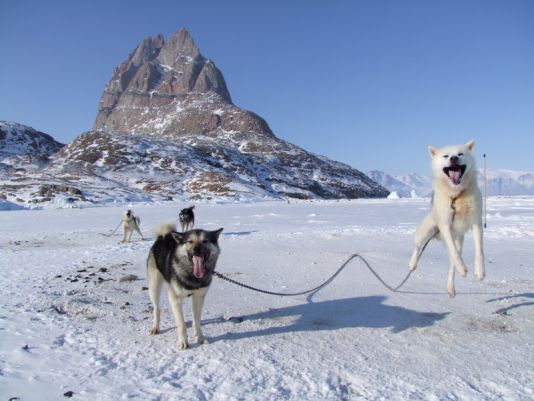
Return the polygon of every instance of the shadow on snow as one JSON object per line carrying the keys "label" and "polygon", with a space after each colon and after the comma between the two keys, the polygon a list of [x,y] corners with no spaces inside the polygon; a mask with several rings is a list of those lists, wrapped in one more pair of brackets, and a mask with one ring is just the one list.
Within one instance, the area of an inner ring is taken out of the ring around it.
{"label": "shadow on snow", "polygon": [[[212,339],[213,341],[222,340],[232,340],[295,332],[335,330],[346,328],[390,328],[393,333],[398,333],[410,328],[431,326],[446,317],[449,313],[438,313],[420,312],[397,306],[390,306],[383,303],[387,298],[383,296],[369,296],[332,300],[298,305],[285,308],[274,309],[238,317],[234,319],[239,322],[260,322],[266,326],[256,330],[251,330],[235,333],[229,333]],[[284,324],[290,317],[295,318],[288,324]],[[215,322],[206,321],[207,324]]]}

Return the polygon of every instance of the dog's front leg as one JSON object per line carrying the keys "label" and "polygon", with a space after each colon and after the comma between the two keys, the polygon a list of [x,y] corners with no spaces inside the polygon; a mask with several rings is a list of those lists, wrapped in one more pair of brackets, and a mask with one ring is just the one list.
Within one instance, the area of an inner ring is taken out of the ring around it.
{"label": "dog's front leg", "polygon": [[457,272],[464,278],[467,274],[467,269],[455,244],[455,240],[452,233],[450,224],[440,224],[439,228],[442,238],[446,245],[449,254],[449,258],[451,262],[454,266]]}
{"label": "dog's front leg", "polygon": [[176,295],[172,288],[169,288],[168,293],[169,302],[170,302],[175,319],[177,328],[178,338],[178,350],[185,350],[188,346],[187,340],[186,325],[184,319],[182,308],[182,298]]}
{"label": "dog's front leg", "polygon": [[474,244],[475,252],[475,277],[480,281],[484,279],[485,275],[484,257],[483,246],[483,232],[481,223],[476,223],[472,228]]}
{"label": "dog's front leg", "polygon": [[207,286],[206,289],[201,289],[194,293],[192,297],[193,321],[193,334],[195,342],[199,344],[205,344],[209,341],[205,338],[201,329],[201,315],[205,298],[207,291]]}

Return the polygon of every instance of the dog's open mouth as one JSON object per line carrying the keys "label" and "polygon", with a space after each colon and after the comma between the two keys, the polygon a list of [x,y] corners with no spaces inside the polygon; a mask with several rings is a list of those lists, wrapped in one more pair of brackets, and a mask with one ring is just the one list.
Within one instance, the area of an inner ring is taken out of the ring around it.
{"label": "dog's open mouth", "polygon": [[466,165],[461,165],[455,164],[444,168],[443,171],[449,178],[454,185],[459,185],[466,169]]}
{"label": "dog's open mouth", "polygon": [[196,278],[201,279],[205,274],[206,270],[204,265],[205,263],[209,258],[210,254],[206,253],[205,255],[193,255],[189,254],[189,259],[191,263],[193,270],[193,274]]}

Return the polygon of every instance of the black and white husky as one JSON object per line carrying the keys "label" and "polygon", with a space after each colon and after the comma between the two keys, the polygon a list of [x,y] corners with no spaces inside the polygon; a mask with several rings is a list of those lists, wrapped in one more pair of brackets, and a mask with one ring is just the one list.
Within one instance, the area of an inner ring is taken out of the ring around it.
{"label": "black and white husky", "polygon": [[149,288],[149,292],[153,307],[153,321],[150,333],[154,335],[159,332],[160,316],[159,300],[162,285],[164,281],[169,285],[168,296],[176,322],[178,334],[178,350],[185,350],[188,346],[186,328],[182,308],[182,302],[184,298],[192,296],[193,335],[195,342],[200,344],[207,343],[200,326],[201,314],[205,297],[211,283],[217,260],[220,253],[218,238],[223,229],[208,231],[197,229],[183,233],[177,232],[174,225],[162,225],[156,229],[157,238],[150,250],[147,262]]}
{"label": "black and white husky", "polygon": [[195,220],[195,218],[193,210],[195,206],[190,206],[192,207],[185,208],[180,211],[179,216],[179,220],[181,225],[182,231],[183,232],[187,231],[193,228]]}

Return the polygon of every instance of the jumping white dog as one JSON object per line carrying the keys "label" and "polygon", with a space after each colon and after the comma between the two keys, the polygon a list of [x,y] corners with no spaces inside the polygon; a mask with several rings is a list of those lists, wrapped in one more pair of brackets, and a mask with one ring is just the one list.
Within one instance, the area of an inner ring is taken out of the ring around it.
{"label": "jumping white dog", "polygon": [[461,255],[465,233],[471,229],[473,234],[475,255],[475,277],[479,280],[483,280],[485,276],[483,244],[482,213],[482,198],[480,190],[477,184],[475,164],[475,160],[472,152],[475,142],[471,141],[464,145],[457,145],[440,148],[429,146],[428,150],[432,160],[433,182],[433,195],[431,212],[423,219],[415,234],[415,246],[409,264],[410,270],[415,270],[417,263],[426,244],[435,237],[444,241],[448,251],[450,262],[447,286],[448,294],[451,298],[455,296],[454,275],[456,270],[463,278],[467,273],[467,269]]}

